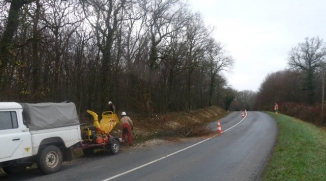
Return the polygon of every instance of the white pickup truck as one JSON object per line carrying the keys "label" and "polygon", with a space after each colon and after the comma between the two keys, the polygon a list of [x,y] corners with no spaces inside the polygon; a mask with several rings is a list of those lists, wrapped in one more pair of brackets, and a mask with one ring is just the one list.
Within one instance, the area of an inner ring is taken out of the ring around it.
{"label": "white pickup truck", "polygon": [[36,162],[38,167],[43,173],[48,174],[60,170],[63,161],[67,161],[72,159],[72,155],[71,148],[81,141],[80,123],[77,114],[75,104],[71,102],[69,103],[40,103],[36,104],[9,102],[0,102],[0,167],[8,174],[13,174],[22,171]]}

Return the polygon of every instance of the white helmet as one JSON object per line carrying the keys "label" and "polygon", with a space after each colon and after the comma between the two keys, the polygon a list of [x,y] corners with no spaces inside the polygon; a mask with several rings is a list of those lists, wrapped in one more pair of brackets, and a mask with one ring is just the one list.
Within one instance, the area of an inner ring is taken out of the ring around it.
{"label": "white helmet", "polygon": [[122,116],[126,116],[127,115],[126,112],[122,112],[121,115]]}
{"label": "white helmet", "polygon": [[110,102],[109,100],[108,104],[112,104],[111,100]]}

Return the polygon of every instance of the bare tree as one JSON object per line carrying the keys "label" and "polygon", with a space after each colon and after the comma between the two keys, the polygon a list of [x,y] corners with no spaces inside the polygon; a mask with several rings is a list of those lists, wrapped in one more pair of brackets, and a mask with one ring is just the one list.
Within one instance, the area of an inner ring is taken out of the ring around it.
{"label": "bare tree", "polygon": [[186,102],[185,102],[187,109],[191,110],[192,108],[192,104],[193,100],[191,99],[186,99],[188,97],[193,97],[192,92],[193,80],[195,71],[199,68],[200,64],[205,60],[205,53],[206,49],[205,48],[207,44],[207,37],[210,37],[210,33],[205,26],[203,26],[204,22],[201,17],[200,14],[195,14],[192,18],[190,22],[187,24],[186,29],[185,40],[184,38],[186,50],[187,51],[185,59],[185,70],[186,68],[185,78],[186,82],[185,87],[185,95],[184,93],[185,98]]}
{"label": "bare tree", "polygon": [[320,67],[322,61],[324,61],[326,57],[326,47],[322,39],[318,38],[307,38],[306,37],[305,42],[301,43],[298,44],[298,46],[293,48],[290,52],[290,57],[288,63],[291,68],[302,71],[305,76],[305,80],[304,82],[303,89],[307,91],[308,93],[309,98],[309,102],[312,106],[315,102],[315,92],[314,83],[313,85],[314,80],[315,72],[318,67]]}
{"label": "bare tree", "polygon": [[224,94],[224,102],[225,110],[229,110],[231,106],[231,104],[234,100],[236,96],[236,93],[237,91],[229,87],[225,89]]}
{"label": "bare tree", "polygon": [[208,105],[211,106],[213,103],[213,94],[215,91],[216,86],[217,82],[216,77],[217,79],[217,74],[224,70],[225,71],[226,71],[231,68],[232,68],[234,62],[233,58],[226,53],[223,49],[221,45],[211,38],[212,39],[208,39],[208,43],[206,57],[209,67],[210,82],[209,87],[209,101]]}
{"label": "bare tree", "polygon": [[114,42],[116,41],[119,24],[124,20],[123,11],[125,7],[129,1],[125,0],[99,0],[101,1],[93,0],[87,0],[85,1],[81,1],[85,15],[87,18],[88,22],[94,30],[97,42],[97,45],[101,53],[99,59],[101,60],[101,64],[98,89],[98,96],[96,101],[99,101],[99,107],[103,110],[106,103],[110,98],[111,80],[111,66],[113,57],[112,55]]}
{"label": "bare tree", "polygon": [[185,70],[185,63],[184,58],[186,54],[185,44],[182,40],[181,36],[185,33],[180,30],[172,33],[166,41],[168,45],[164,47],[163,51],[161,50],[162,54],[161,67],[161,80],[162,80],[161,84],[162,88],[160,89],[161,93],[161,98],[159,102],[162,104],[160,106],[164,112],[166,110],[172,111],[170,110],[177,110],[178,102],[182,102],[180,94],[180,85],[178,81],[180,77]]}
{"label": "bare tree", "polygon": [[[149,30],[149,34],[151,43],[151,49],[150,56],[148,64],[150,69],[155,69],[156,66],[157,68],[158,63],[157,61],[159,57],[157,46],[162,42],[162,40],[172,33],[172,32],[177,30],[172,27],[175,21],[176,17],[182,15],[179,13],[183,11],[175,10],[172,7],[179,1],[177,0],[154,0],[156,1],[151,1],[149,2],[149,6],[144,5],[143,7],[145,12],[146,12],[148,20],[147,21],[148,25],[147,26]],[[151,74],[150,77],[152,76]]]}
{"label": "bare tree", "polygon": [[4,32],[0,40],[0,90],[2,90],[6,85],[6,80],[5,73],[6,73],[5,69],[10,60],[13,47],[12,41],[15,34],[19,25],[19,13],[22,7],[26,4],[28,4],[35,1],[36,0],[13,0],[11,1],[7,1],[5,2],[10,2],[10,6],[8,16],[6,23]]}
{"label": "bare tree", "polygon": [[[148,45],[149,53],[148,57],[146,61],[146,65],[145,69],[147,85],[144,89],[144,92],[149,95],[149,99],[145,101],[147,105],[152,105],[149,103],[153,101],[158,102],[161,98],[153,85],[160,82],[160,71],[164,60],[163,55],[166,49],[165,48],[169,46],[170,39],[173,33],[178,31],[188,21],[187,18],[188,14],[186,6],[182,6],[178,0],[155,0],[153,1],[143,1],[140,6],[145,14],[146,33],[145,36],[148,36]],[[147,107],[150,110],[154,110],[158,108]]]}

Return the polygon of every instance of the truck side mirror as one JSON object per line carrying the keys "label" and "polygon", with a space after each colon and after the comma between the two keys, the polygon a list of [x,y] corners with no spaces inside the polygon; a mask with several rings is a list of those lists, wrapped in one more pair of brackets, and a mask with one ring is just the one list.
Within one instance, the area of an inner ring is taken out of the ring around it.
{"label": "truck side mirror", "polygon": [[27,128],[28,126],[27,116],[24,110],[22,113],[23,121],[23,123]]}
{"label": "truck side mirror", "polygon": [[27,122],[24,118],[23,120],[23,124],[26,126],[27,126]]}

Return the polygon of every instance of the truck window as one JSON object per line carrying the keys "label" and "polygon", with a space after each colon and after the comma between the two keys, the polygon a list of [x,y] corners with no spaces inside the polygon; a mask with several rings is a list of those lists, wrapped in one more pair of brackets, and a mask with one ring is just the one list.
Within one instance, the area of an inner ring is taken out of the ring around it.
{"label": "truck window", "polygon": [[0,130],[2,130],[18,128],[18,124],[16,112],[14,111],[0,111]]}

